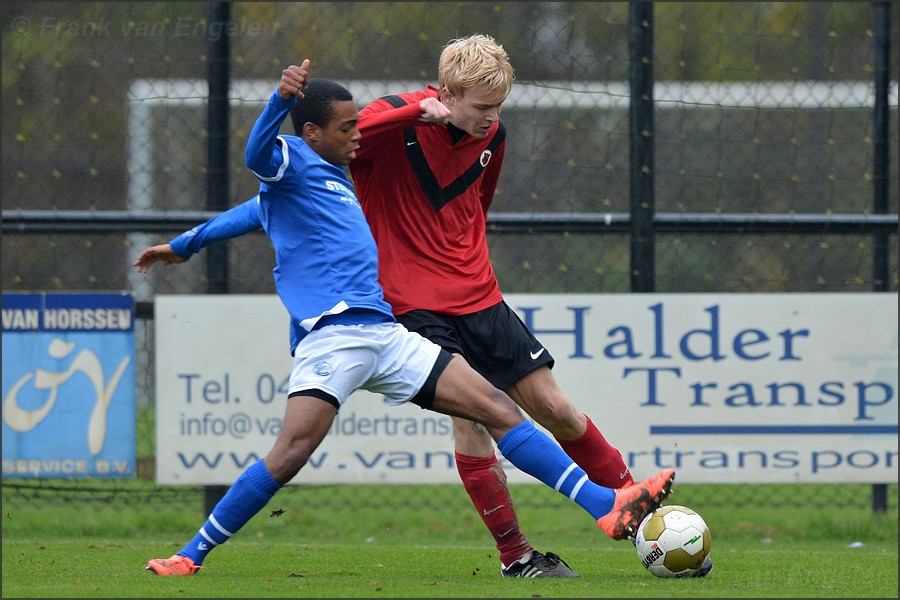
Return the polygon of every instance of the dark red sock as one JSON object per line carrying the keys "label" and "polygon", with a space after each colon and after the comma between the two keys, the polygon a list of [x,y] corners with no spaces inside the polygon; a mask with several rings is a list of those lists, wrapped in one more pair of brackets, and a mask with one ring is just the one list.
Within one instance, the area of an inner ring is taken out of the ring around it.
{"label": "dark red sock", "polygon": [[495,456],[485,457],[467,456],[455,452],[456,466],[461,479],[481,518],[494,538],[503,564],[507,566],[534,548],[520,530],[518,520],[507,485],[507,478]]}
{"label": "dark red sock", "polygon": [[585,416],[587,420],[587,429],[581,437],[568,441],[557,440],[566,453],[585,471],[591,481],[603,486],[613,488],[620,488],[634,483],[633,478],[619,451],[608,443],[589,417]]}

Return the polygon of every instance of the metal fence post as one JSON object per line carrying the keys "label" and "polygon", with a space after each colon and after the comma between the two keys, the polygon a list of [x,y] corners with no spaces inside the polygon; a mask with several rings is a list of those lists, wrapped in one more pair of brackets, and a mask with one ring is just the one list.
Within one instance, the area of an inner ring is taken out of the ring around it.
{"label": "metal fence post", "polygon": [[[228,2],[215,2],[210,5],[210,27],[223,34],[211,37],[209,44],[208,83],[208,167],[207,171],[208,191],[207,205],[210,211],[222,211],[228,209],[230,203],[228,155],[230,133],[229,129],[230,51],[228,24],[230,20],[230,6]],[[224,294],[229,292],[229,280],[228,243],[211,245],[207,250],[207,292],[213,294]],[[204,492],[205,514],[210,514],[215,506],[227,492],[228,486],[206,486]]]}
{"label": "metal fence post", "polygon": [[[878,214],[887,214],[889,204],[889,110],[888,93],[890,81],[890,2],[876,2],[874,6],[874,50],[875,60],[874,78],[875,96],[873,120],[873,213]],[[888,292],[889,267],[888,262],[888,238],[886,232],[874,233],[873,266],[873,283],[876,292]],[[872,508],[875,513],[884,513],[887,509],[887,484],[873,484],[872,493]]]}
{"label": "metal fence post", "polygon": [[629,79],[630,91],[629,122],[630,154],[629,158],[631,227],[630,246],[630,279],[632,292],[652,292],[655,288],[655,233],[653,225],[655,208],[654,171],[654,131],[653,18],[653,2],[631,2],[629,8]]}

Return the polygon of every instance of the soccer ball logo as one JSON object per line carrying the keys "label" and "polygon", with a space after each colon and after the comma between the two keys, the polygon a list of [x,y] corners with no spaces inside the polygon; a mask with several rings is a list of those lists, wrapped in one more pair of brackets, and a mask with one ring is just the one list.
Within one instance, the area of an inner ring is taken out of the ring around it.
{"label": "soccer ball logo", "polygon": [[708,526],[699,514],[687,507],[676,505],[670,505],[659,508],[646,517],[640,524],[635,539],[637,555],[645,568],[658,577],[666,578],[687,577],[692,575],[700,569],[711,548],[711,536]]}

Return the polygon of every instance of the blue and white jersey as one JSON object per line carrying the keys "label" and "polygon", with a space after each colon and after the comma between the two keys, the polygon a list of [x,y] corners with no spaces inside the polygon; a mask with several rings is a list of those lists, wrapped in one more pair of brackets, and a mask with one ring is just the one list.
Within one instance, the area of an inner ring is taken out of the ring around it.
{"label": "blue and white jersey", "polygon": [[[291,317],[291,354],[300,341],[325,315],[340,315],[327,322],[354,323],[395,322],[391,307],[384,299],[378,280],[377,248],[364,214],[343,168],[326,161],[297,136],[277,134],[296,99],[284,100],[275,92],[252,129],[245,154],[246,164],[261,182],[259,193],[259,215],[262,225],[273,244],[276,256],[274,274],[277,292]],[[361,312],[355,310],[342,316],[348,309],[368,309]]]}

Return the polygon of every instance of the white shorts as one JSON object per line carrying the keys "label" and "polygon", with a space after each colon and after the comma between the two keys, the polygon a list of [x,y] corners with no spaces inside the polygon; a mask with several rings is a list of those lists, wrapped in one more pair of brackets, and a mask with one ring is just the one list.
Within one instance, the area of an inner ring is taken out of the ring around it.
{"label": "white shorts", "polygon": [[306,335],[295,350],[294,366],[290,377],[288,394],[313,389],[322,391],[334,397],[341,406],[357,388],[384,395],[388,404],[399,405],[407,402],[419,392],[431,373],[441,351],[440,347],[418,334],[410,332],[399,323],[349,325],[339,324],[325,326]]}

